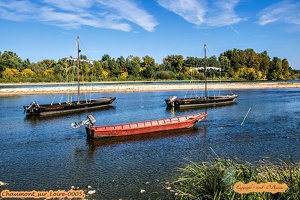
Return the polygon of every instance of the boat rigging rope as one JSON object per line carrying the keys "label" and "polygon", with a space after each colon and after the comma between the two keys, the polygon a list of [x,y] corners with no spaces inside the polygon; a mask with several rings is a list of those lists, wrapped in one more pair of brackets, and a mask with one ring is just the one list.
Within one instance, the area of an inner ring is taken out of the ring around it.
{"label": "boat rigging rope", "polygon": [[59,103],[60,105],[63,98],[63,95],[62,95],[60,100]]}

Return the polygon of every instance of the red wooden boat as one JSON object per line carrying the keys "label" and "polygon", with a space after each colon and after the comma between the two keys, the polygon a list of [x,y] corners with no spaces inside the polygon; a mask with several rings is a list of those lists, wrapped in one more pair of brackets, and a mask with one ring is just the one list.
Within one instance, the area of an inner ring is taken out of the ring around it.
{"label": "red wooden boat", "polygon": [[73,123],[72,125],[75,129],[85,124],[87,125],[86,130],[87,136],[91,138],[116,137],[114,136],[126,136],[133,135],[150,133],[157,132],[182,129],[193,127],[195,123],[196,123],[206,118],[209,115],[206,113],[196,114],[162,119],[139,122],[130,123],[107,126],[94,126],[96,121],[92,115],[87,116],[88,119],[79,123]]}

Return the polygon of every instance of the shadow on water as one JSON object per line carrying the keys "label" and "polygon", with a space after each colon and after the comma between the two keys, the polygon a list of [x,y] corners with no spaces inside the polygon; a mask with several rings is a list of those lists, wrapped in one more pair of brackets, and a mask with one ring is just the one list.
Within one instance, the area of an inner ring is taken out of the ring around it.
{"label": "shadow on water", "polygon": [[102,111],[115,110],[115,106],[108,105],[108,106],[103,107],[99,108],[84,110],[71,112],[69,113],[59,113],[48,115],[26,115],[24,119],[25,121],[29,121],[34,123],[40,121],[46,121],[54,119],[56,120],[59,119],[69,118],[76,117],[81,114],[85,114],[86,115],[93,111],[94,112],[98,111]]}
{"label": "shadow on water", "polygon": [[225,107],[230,107],[237,106],[238,104],[237,102],[233,102],[233,103],[225,105],[213,105],[206,107],[201,106],[185,107],[166,107],[166,111],[173,112],[180,112],[195,111],[200,110],[198,111],[206,112],[206,113],[212,109],[220,108]]}
{"label": "shadow on water", "polygon": [[156,132],[152,133],[135,135],[130,136],[114,137],[103,138],[97,139],[87,138],[86,142],[88,147],[89,151],[93,152],[97,150],[99,148],[118,145],[118,144],[133,143],[158,140],[163,139],[179,137],[186,137],[198,134],[203,135],[207,133],[206,127],[199,126],[195,125],[194,127],[183,129],[167,131]]}

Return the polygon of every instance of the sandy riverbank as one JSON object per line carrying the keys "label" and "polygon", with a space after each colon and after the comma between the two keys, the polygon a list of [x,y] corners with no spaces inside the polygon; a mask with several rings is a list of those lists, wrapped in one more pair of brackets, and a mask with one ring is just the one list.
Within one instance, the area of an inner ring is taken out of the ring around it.
{"label": "sandy riverbank", "polygon": [[[154,91],[164,91],[187,90],[204,90],[204,84],[191,84],[187,83],[179,84],[175,83],[157,84],[122,84],[106,84],[95,86],[81,86],[82,93],[99,93],[122,92],[131,92]],[[251,89],[276,88],[300,88],[300,82],[251,82],[229,83],[223,82],[225,83],[214,83],[209,85],[209,90],[228,90]],[[18,87],[12,88],[8,87],[6,88],[3,84],[0,90],[0,96],[21,95],[45,94],[68,93],[77,93],[77,87],[55,87],[57,86],[49,87]]]}

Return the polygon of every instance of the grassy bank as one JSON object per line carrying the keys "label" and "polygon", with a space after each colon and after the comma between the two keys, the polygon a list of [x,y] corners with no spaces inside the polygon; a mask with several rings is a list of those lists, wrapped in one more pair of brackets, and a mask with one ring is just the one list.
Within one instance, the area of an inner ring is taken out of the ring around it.
{"label": "grassy bank", "polygon": [[[209,159],[209,161],[200,163],[191,163],[184,168],[180,168],[181,175],[172,183],[177,199],[211,199],[226,200],[243,199],[247,200],[266,199],[286,199],[295,200],[300,199],[300,163],[294,163],[290,158],[286,161],[282,160],[278,163],[273,163],[266,160],[261,161],[257,164],[250,164],[252,163],[242,161],[236,158],[222,158],[215,156]],[[243,194],[235,192],[233,188],[236,182],[248,183],[252,181],[258,183],[277,182],[281,184],[287,184],[288,188],[285,192],[272,193],[270,192],[252,192],[248,194]]]}

